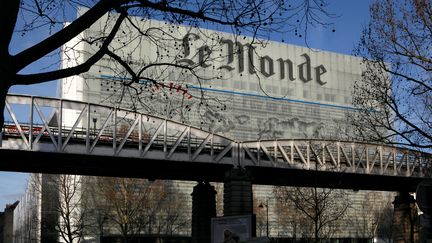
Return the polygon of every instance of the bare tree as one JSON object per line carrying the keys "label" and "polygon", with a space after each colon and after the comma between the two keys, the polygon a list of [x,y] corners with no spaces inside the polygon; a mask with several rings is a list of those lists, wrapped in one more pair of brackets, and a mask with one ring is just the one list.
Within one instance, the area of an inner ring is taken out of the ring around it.
{"label": "bare tree", "polygon": [[393,241],[394,234],[393,219],[393,206],[390,201],[381,209],[383,210],[377,211],[375,212],[377,220],[377,229],[376,236],[385,242],[390,243],[394,242]]}
{"label": "bare tree", "polygon": [[59,236],[64,242],[71,243],[79,243],[83,238],[86,226],[85,219],[86,210],[85,201],[82,195],[82,183],[81,176],[75,175],[54,175],[42,174],[44,175],[33,177],[37,178],[31,181],[35,190],[40,194],[42,198],[40,207],[42,212],[40,222],[42,225],[41,230],[45,236],[56,240]]}
{"label": "bare tree", "polygon": [[430,49],[432,37],[432,6],[430,1],[420,1],[414,0],[404,1],[376,0],[370,7],[371,20],[368,26],[364,29],[362,37],[355,54],[364,58],[364,74],[355,87],[353,103],[360,109],[354,115],[355,138],[361,137],[366,140],[413,147],[421,149],[430,148],[432,144],[432,113],[431,100],[432,88],[431,73],[432,61]]}
{"label": "bare tree", "polygon": [[291,206],[297,210],[302,216],[296,218],[301,219],[306,219],[312,227],[309,232],[313,232],[312,236],[315,241],[318,242],[322,239],[329,238],[334,234],[337,227],[336,223],[343,218],[350,204],[350,201],[347,194],[342,190],[320,188],[312,187],[308,188],[294,187],[276,187],[274,189],[278,202],[286,204],[288,208]]}
{"label": "bare tree", "polygon": [[184,203],[187,196],[177,191],[165,181],[150,181],[142,179],[98,177],[90,177],[71,175],[44,175],[35,177],[31,182],[34,189],[41,198],[42,205],[40,205],[42,213],[41,218],[37,220],[41,224],[42,240],[56,240],[59,236],[64,242],[73,243],[81,242],[85,236],[102,238],[109,234],[121,234],[123,242],[127,242],[133,237],[144,234],[165,235],[181,234],[188,228],[190,220],[187,216],[188,205]]}
{"label": "bare tree", "polygon": [[58,230],[61,236],[66,242],[71,243],[76,242],[80,242],[83,237],[83,233],[85,226],[84,217],[86,208],[83,204],[81,189],[81,180],[80,176],[74,175],[60,175],[58,180],[59,200],[59,208],[58,212],[60,217],[58,226]]}
{"label": "bare tree", "polygon": [[[11,0],[4,3],[0,11],[0,20],[2,32],[0,39],[0,71],[2,79],[0,83],[0,110],[4,110],[6,93],[11,86],[35,84],[74,76],[85,73],[101,60],[109,60],[110,64],[104,67],[117,68],[124,79],[116,80],[120,90],[137,94],[161,88],[170,93],[172,87],[166,86],[161,79],[164,75],[150,76],[151,69],[157,68],[167,73],[171,72],[164,67],[170,67],[182,70],[190,75],[195,75],[195,69],[208,66],[207,59],[212,49],[203,48],[201,58],[197,63],[181,63],[177,61],[185,57],[187,51],[180,57],[173,61],[164,60],[160,52],[165,46],[147,50],[147,54],[157,56],[157,58],[149,62],[132,63],[124,51],[125,47],[133,45],[145,41],[158,45],[165,39],[175,38],[166,31],[143,24],[137,24],[138,20],[146,22],[150,19],[157,19],[165,22],[167,26],[171,24],[189,26],[199,28],[203,26],[222,28],[227,31],[231,31],[238,35],[248,35],[252,37],[268,38],[270,34],[275,35],[295,30],[295,35],[301,36],[308,26],[318,24],[327,27],[329,14],[326,10],[327,4],[321,0],[299,0],[288,3],[273,0],[255,1],[246,0],[238,1],[223,0],[201,1],[165,0],[158,1],[138,0],[80,0],[76,1],[50,0]],[[80,40],[72,47],[84,43],[92,47],[93,52],[83,53],[76,52],[69,46],[67,50],[61,47],[72,40]],[[101,23],[99,32],[87,32],[84,37],[80,34],[96,23]],[[38,41],[38,43],[19,48],[17,43],[22,43],[28,35],[31,42]],[[187,93],[187,89],[177,84],[175,88]],[[0,113],[0,125],[4,120],[3,113]],[[34,38],[32,33],[37,33],[40,38]],[[77,10],[81,14],[75,18]],[[49,63],[41,68],[41,63]],[[135,87],[140,83],[143,87]],[[84,6],[87,11],[81,11]],[[64,59],[69,63],[65,65]],[[177,42],[177,47],[182,46]],[[122,89],[128,87],[133,89]],[[64,60],[60,60],[60,55]]]}
{"label": "bare tree", "polygon": [[[361,205],[353,212],[354,217],[352,223],[356,226],[357,231],[362,238],[366,237],[372,239],[379,235],[379,227],[384,227],[383,222],[385,218],[389,216],[386,211],[390,207],[391,214],[393,211],[391,203],[394,197],[394,193],[373,191],[362,192],[363,198]],[[390,216],[390,224],[392,220],[392,214]]]}
{"label": "bare tree", "polygon": [[376,203],[376,197],[380,197],[374,191],[365,193],[364,201],[356,212],[356,218],[359,219],[359,231],[362,236],[371,239],[375,237],[379,219],[379,213],[381,210],[380,205]]}
{"label": "bare tree", "polygon": [[[160,234],[163,228],[175,227],[176,219],[175,210],[171,208],[171,212],[163,211],[168,217],[165,222],[173,225],[164,225],[159,222],[164,206],[168,203],[167,198],[167,189],[163,181],[150,181],[142,179],[122,178],[96,177],[92,186],[93,198],[92,206],[97,209],[96,219],[103,219],[101,230],[107,230],[111,233],[119,232],[122,237],[122,242],[128,242],[130,238],[144,233],[151,234]],[[175,230],[171,228],[171,233]]]}
{"label": "bare tree", "polygon": [[276,197],[275,203],[275,207],[279,228],[279,234],[283,236],[290,236],[295,240],[301,238],[304,232],[311,232],[312,225],[304,215],[298,210],[295,207],[291,202],[284,200],[284,196],[278,194],[282,192],[278,188],[274,188],[274,193]]}
{"label": "bare tree", "polygon": [[186,234],[190,229],[190,214],[189,216],[190,209],[189,205],[185,202],[189,201],[189,195],[183,192],[176,189],[169,181],[164,181],[159,189],[160,190],[165,190],[166,192],[162,202],[159,208],[159,212],[156,212],[157,228],[157,234],[164,235],[177,235]]}
{"label": "bare tree", "polygon": [[261,236],[265,235],[268,236],[263,232],[266,232],[266,228],[269,227],[271,230],[270,226],[266,226],[269,222],[267,218],[268,215],[266,214],[268,205],[267,206],[268,200],[267,202],[263,202],[259,199],[257,197],[255,189],[253,192],[253,210],[256,217],[256,229],[258,234],[257,235]]}

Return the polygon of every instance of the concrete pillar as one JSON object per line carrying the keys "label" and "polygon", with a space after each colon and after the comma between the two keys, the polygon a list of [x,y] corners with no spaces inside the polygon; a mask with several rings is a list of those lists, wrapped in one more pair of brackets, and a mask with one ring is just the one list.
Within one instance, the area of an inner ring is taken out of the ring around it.
{"label": "concrete pillar", "polygon": [[420,209],[423,213],[420,217],[420,242],[432,242],[432,180],[428,179],[421,182],[418,186],[416,192],[416,200],[418,205]]}
{"label": "concrete pillar", "polygon": [[420,242],[423,243],[427,243],[432,242],[432,217],[430,214],[424,213],[419,216],[420,218],[420,223],[419,227],[420,227],[419,231],[420,235]]}
{"label": "concrete pillar", "polygon": [[211,243],[211,218],[216,216],[216,202],[215,198],[216,194],[216,189],[207,182],[200,182],[193,188],[192,197],[192,243]]}
{"label": "concrete pillar", "polygon": [[393,233],[394,242],[406,243],[407,242],[418,242],[418,223],[417,210],[414,197],[407,192],[399,192],[395,199],[393,203],[394,207],[393,220]]}
{"label": "concrete pillar", "polygon": [[234,168],[229,171],[225,174],[224,187],[224,216],[253,215],[253,200],[251,176],[249,172],[244,169],[238,168]]}

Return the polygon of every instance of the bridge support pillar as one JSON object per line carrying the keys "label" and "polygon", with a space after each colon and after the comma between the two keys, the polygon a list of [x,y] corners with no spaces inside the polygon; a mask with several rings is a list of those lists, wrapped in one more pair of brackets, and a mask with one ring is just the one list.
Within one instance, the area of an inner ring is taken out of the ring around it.
{"label": "bridge support pillar", "polygon": [[215,188],[207,182],[200,182],[193,188],[192,197],[192,243],[211,243],[211,218],[216,216],[216,202],[215,198],[216,192]]}
{"label": "bridge support pillar", "polygon": [[225,176],[224,185],[224,216],[253,215],[253,198],[251,176],[249,172],[244,169],[240,168],[235,168],[226,172]]}
{"label": "bridge support pillar", "polygon": [[407,192],[399,192],[394,201],[393,202],[394,207],[393,220],[393,230],[394,234],[393,237],[395,242],[405,243],[406,242],[418,242],[417,214],[417,210],[414,197]]}
{"label": "bridge support pillar", "polygon": [[423,213],[420,217],[420,242],[432,242],[432,179],[426,179],[421,182],[417,187],[416,194],[416,198],[417,204],[420,209]]}

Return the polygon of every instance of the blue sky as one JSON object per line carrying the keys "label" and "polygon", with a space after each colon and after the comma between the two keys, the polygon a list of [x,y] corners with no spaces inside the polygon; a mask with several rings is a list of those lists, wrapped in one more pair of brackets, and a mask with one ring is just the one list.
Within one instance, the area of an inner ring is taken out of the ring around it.
{"label": "blue sky", "polygon": [[[351,54],[354,47],[358,41],[361,33],[362,27],[367,24],[369,17],[369,8],[370,0],[329,0],[329,10],[339,17],[332,20],[335,26],[327,29],[316,28],[308,35],[308,45],[313,48],[345,54]],[[19,199],[25,190],[28,174],[24,173],[0,172],[0,210],[2,212],[6,203],[12,203]],[[56,81],[52,81],[47,83],[29,86],[14,86],[8,91],[11,93],[16,93],[37,95],[44,96],[56,96]],[[31,45],[47,33],[39,32],[37,36],[29,36],[19,41],[15,41],[11,49],[13,53]],[[294,36],[294,33],[288,33],[285,39],[285,43],[300,45],[305,45],[304,39]],[[36,70],[38,66],[33,66],[28,72]],[[18,163],[23,163],[26,161],[15,161]],[[335,32],[331,31],[334,27]]]}

